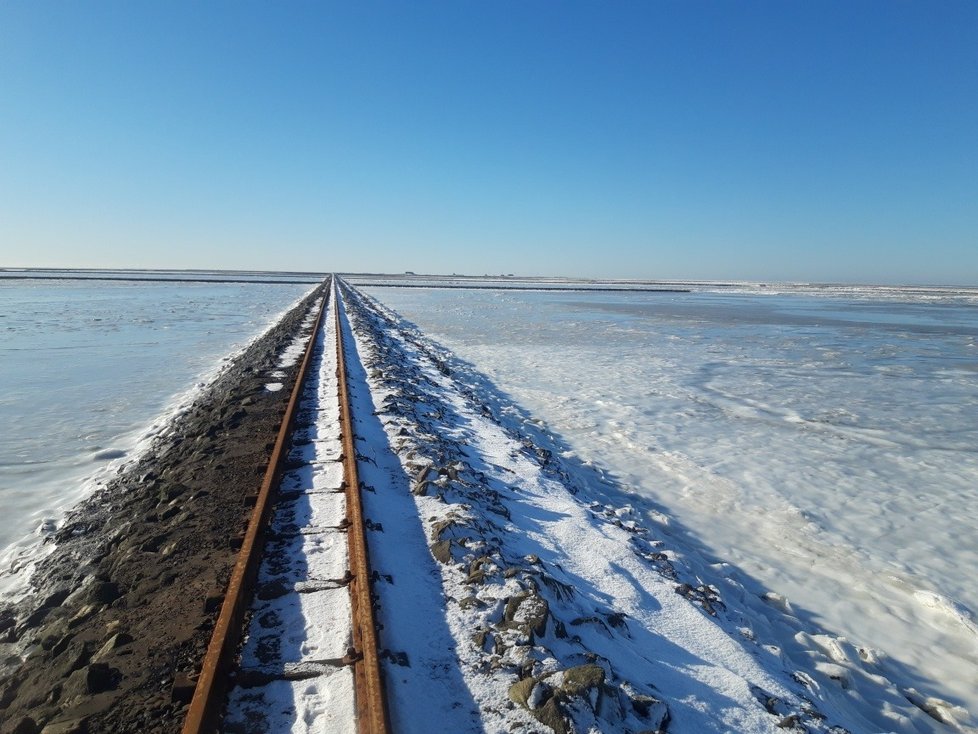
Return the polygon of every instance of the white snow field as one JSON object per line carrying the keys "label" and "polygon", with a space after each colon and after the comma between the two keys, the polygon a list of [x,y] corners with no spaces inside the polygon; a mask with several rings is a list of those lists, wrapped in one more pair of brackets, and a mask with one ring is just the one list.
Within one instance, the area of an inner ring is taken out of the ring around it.
{"label": "white snow field", "polygon": [[[625,493],[598,468],[575,459],[557,438],[542,431],[476,370],[380,304],[351,293],[347,308],[363,369],[350,374],[354,382],[368,383],[353,390],[361,471],[388,691],[395,731],[722,732],[935,732],[964,731],[972,724],[965,709],[917,689],[875,650],[824,631],[778,596],[724,562],[711,559],[693,539],[674,532],[666,515],[650,513],[642,497]],[[595,368],[578,359],[580,370]]]}

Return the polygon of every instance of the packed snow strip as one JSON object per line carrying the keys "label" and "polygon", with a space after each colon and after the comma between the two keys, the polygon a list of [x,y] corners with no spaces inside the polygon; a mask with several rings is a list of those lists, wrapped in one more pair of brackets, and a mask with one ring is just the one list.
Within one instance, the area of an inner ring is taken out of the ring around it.
{"label": "packed snow strip", "polygon": [[337,396],[335,332],[332,319],[327,319],[317,339],[311,374],[305,386],[287,462],[291,469],[283,476],[267,537],[247,634],[240,657],[238,683],[230,695],[223,729],[228,732],[355,732],[353,668],[343,661],[351,642],[351,606],[346,577],[349,569],[347,534],[343,525],[346,515]]}
{"label": "packed snow strip", "polygon": [[[530,731],[543,724],[555,731],[926,732],[961,731],[966,712],[888,681],[877,662],[880,654],[806,626],[777,595],[746,588],[729,566],[702,558],[673,539],[668,546],[629,505],[608,503],[607,481],[561,462],[558,440],[530,428],[482,376],[371,299],[347,289],[348,307],[370,395],[354,394],[354,401],[372,405],[372,411],[356,410],[362,471],[367,517],[378,531],[370,538],[383,646],[388,649],[386,669],[392,715],[398,731],[427,731],[436,716],[452,731]],[[424,601],[421,612],[401,604],[440,593],[441,605]]]}

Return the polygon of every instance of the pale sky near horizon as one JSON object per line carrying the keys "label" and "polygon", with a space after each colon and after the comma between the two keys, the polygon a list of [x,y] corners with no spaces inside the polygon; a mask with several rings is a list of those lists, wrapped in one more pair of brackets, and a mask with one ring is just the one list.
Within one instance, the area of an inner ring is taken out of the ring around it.
{"label": "pale sky near horizon", "polygon": [[978,284],[978,2],[835,1],[805,2],[243,2],[69,2],[0,0],[0,266],[201,268],[524,274],[611,277]]}

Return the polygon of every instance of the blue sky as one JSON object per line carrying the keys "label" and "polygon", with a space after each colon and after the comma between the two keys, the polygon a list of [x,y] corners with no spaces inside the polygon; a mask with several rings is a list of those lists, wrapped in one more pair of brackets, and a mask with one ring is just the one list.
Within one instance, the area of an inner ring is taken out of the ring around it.
{"label": "blue sky", "polygon": [[978,3],[970,2],[545,2],[331,3],[309,2],[3,2],[0,6],[0,266],[158,267],[548,274],[611,277],[807,280],[978,284]]}

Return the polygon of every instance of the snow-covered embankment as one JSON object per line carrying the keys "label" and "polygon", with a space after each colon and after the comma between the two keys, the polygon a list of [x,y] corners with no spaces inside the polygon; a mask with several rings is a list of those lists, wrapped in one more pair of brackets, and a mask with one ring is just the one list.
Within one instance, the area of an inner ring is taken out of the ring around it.
{"label": "snow-covered embankment", "polygon": [[561,460],[559,441],[534,428],[472,368],[436,346],[394,313],[350,290],[348,304],[364,375],[370,390],[353,390],[367,516],[374,531],[371,544],[392,714],[396,730],[509,731],[546,725],[556,731],[954,731],[965,713],[888,681],[874,663],[874,652],[806,627],[774,594],[763,597],[731,578],[728,567],[702,559],[689,549],[667,545],[627,503],[597,471]]}

